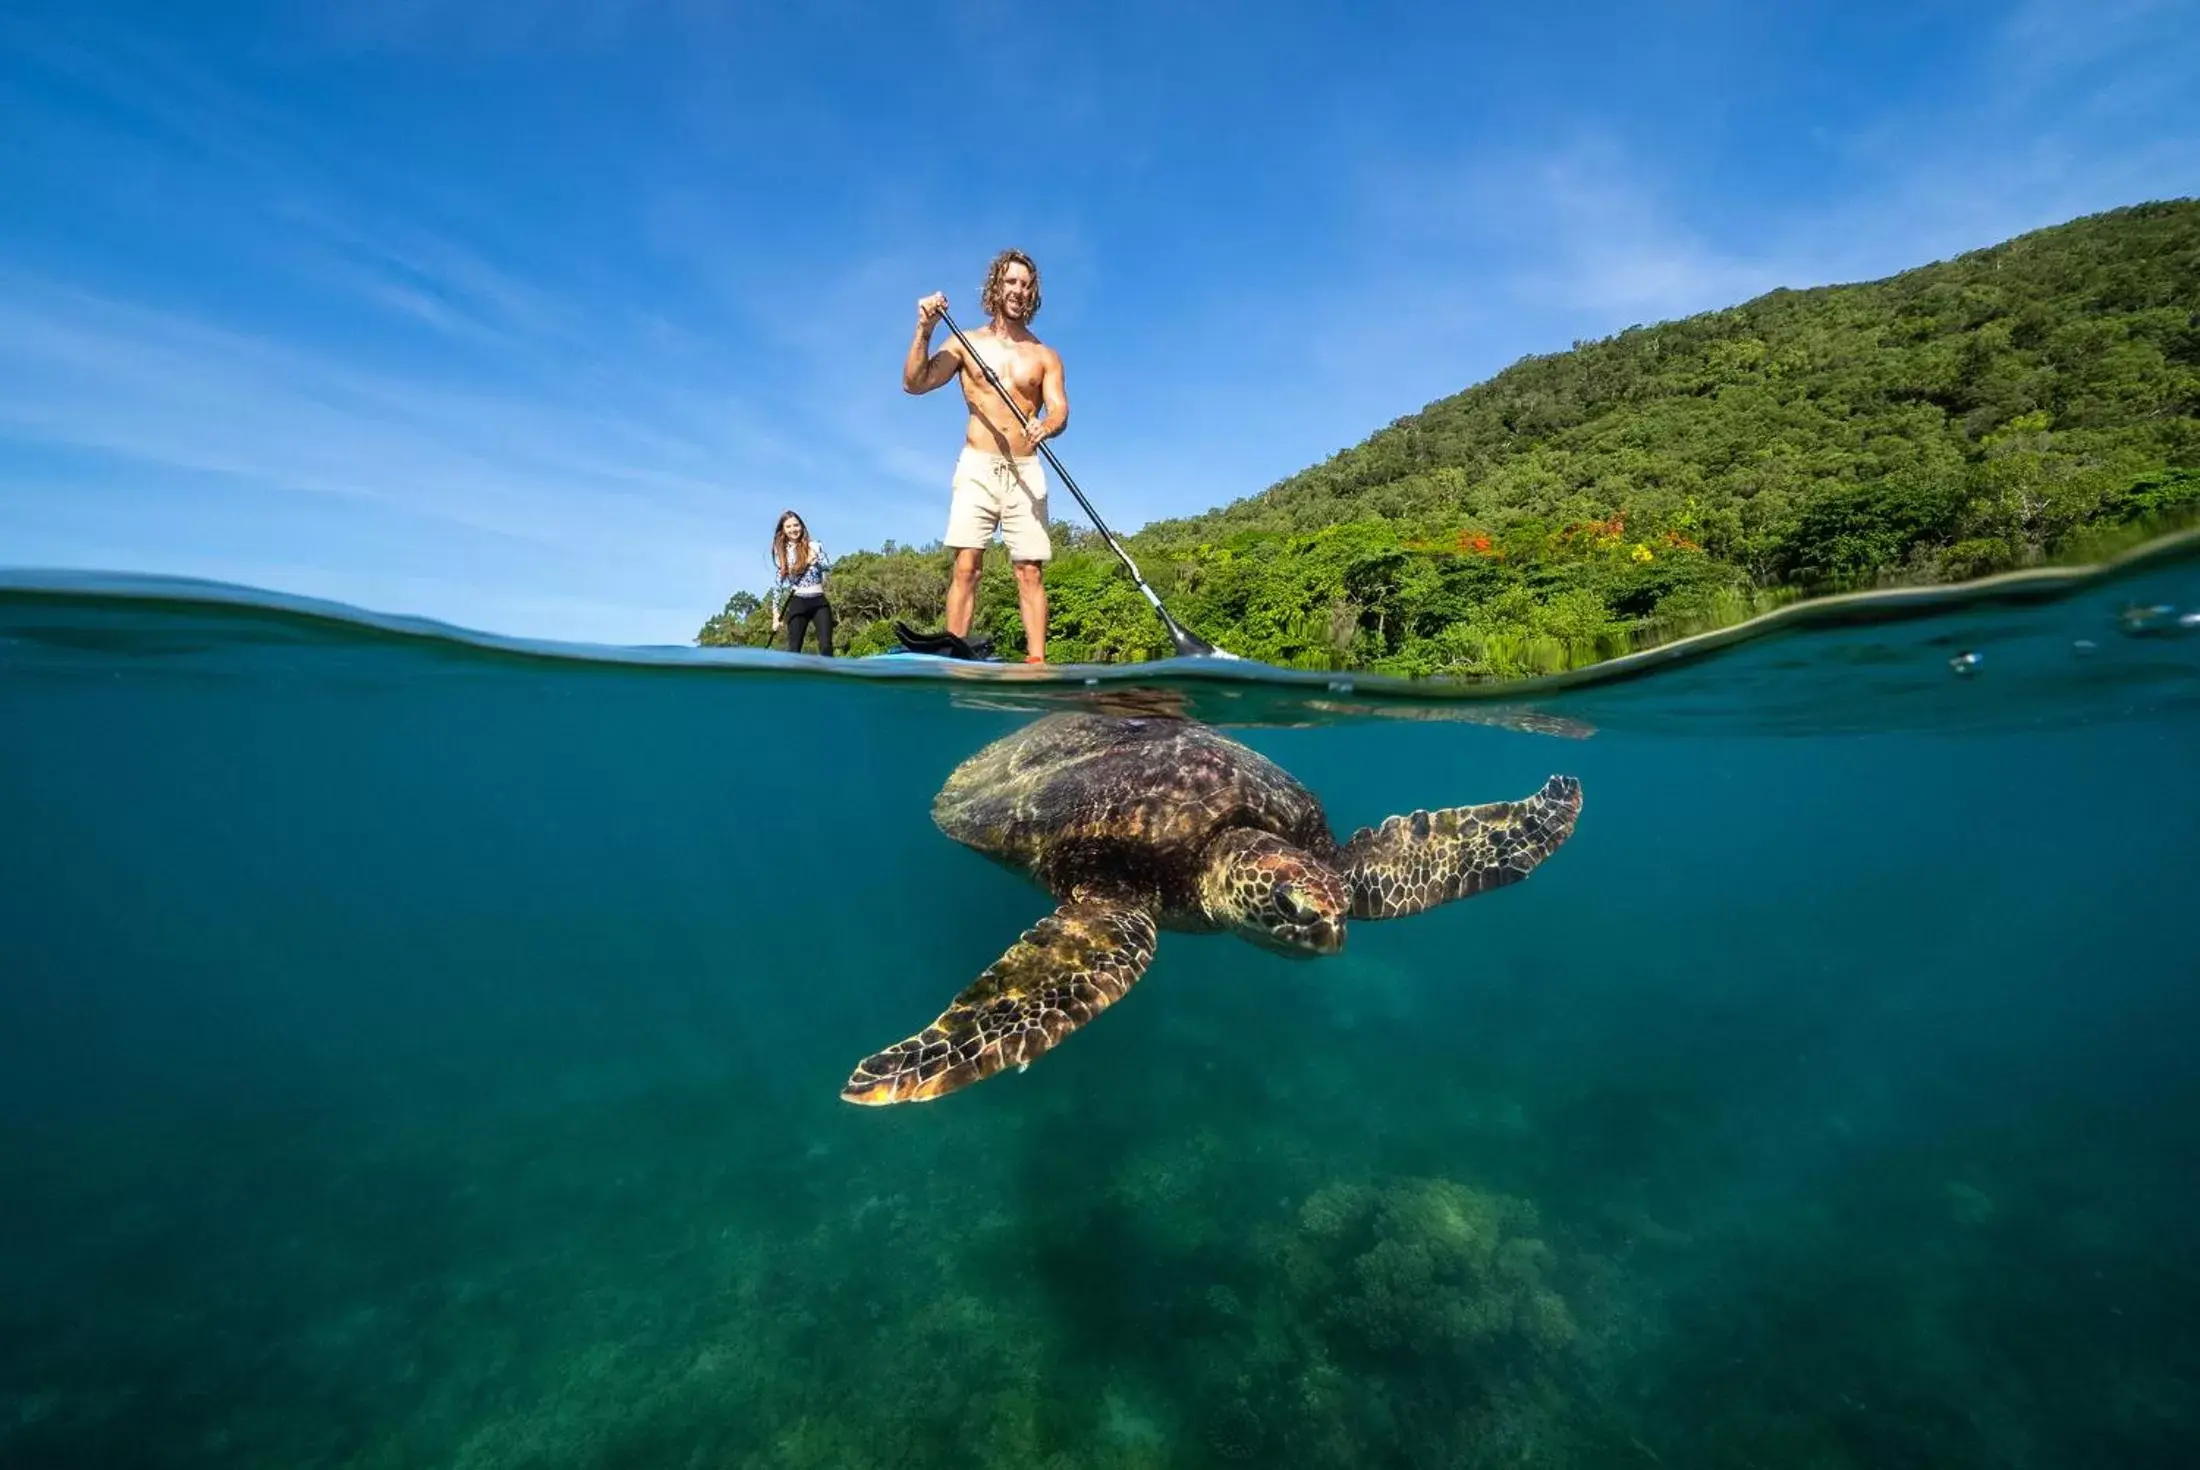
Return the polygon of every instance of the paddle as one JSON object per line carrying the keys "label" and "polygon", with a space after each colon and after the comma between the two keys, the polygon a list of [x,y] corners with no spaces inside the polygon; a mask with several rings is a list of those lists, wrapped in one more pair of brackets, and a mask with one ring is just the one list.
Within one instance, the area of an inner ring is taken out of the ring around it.
{"label": "paddle", "polygon": [[[1048,445],[1043,442],[1037,447],[1095,525],[1111,550],[1123,561],[1135,583],[1164,623],[1179,656],[1235,659],[1239,657],[1204,641],[1181,626],[1166,609],[1158,595],[1145,582],[1132,558],[1110,531]],[[941,316],[970,359],[975,363],[1028,432],[1030,421],[944,307]]]}

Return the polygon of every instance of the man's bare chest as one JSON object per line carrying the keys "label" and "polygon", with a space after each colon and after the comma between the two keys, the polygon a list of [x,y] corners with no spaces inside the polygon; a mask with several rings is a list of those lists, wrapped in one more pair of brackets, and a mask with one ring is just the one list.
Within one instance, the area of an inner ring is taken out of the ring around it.
{"label": "man's bare chest", "polygon": [[[1043,350],[1033,344],[1023,344],[995,339],[973,338],[971,344],[978,357],[1000,382],[1027,395],[1037,392],[1042,385],[1044,374]],[[983,369],[975,371],[979,386],[983,386]]]}

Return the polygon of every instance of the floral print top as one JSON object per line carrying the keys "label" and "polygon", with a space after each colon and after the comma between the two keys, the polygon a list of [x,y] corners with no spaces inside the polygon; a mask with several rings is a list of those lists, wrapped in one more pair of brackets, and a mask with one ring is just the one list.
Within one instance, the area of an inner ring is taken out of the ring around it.
{"label": "floral print top", "polygon": [[811,561],[791,576],[784,574],[779,575],[771,591],[770,600],[775,613],[782,607],[784,599],[795,597],[818,597],[824,594],[824,579],[830,564],[822,544],[813,540],[809,543],[811,551]]}

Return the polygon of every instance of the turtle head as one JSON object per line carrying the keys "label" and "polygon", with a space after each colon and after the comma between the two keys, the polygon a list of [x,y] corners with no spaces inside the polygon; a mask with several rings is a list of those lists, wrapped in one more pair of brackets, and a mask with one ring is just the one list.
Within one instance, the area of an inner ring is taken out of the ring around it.
{"label": "turtle head", "polygon": [[1343,880],[1328,864],[1273,834],[1250,830],[1227,832],[1213,844],[1199,882],[1203,907],[1214,922],[1257,944],[1288,955],[1305,957],[1335,954],[1343,945],[1350,898]]}

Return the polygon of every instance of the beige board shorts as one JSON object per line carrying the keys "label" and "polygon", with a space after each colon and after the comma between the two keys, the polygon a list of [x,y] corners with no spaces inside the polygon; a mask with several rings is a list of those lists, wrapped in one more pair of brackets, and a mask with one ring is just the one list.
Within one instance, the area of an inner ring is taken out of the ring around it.
{"label": "beige board shorts", "polygon": [[1012,457],[965,447],[956,461],[945,544],[953,548],[984,548],[997,530],[1013,561],[1047,562],[1051,557],[1051,542],[1046,525],[1046,483],[1039,456]]}

